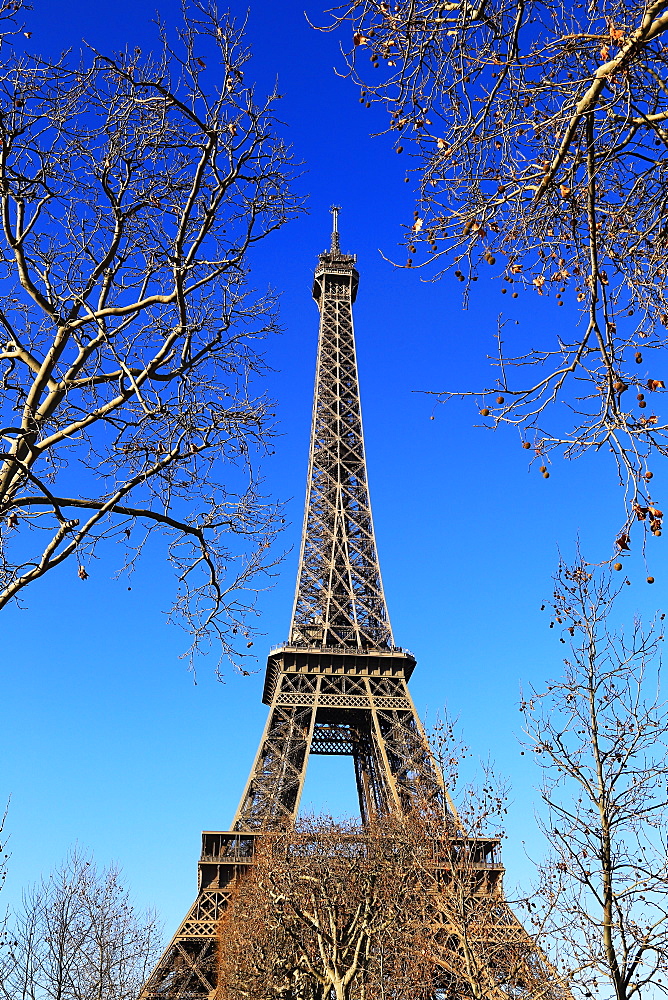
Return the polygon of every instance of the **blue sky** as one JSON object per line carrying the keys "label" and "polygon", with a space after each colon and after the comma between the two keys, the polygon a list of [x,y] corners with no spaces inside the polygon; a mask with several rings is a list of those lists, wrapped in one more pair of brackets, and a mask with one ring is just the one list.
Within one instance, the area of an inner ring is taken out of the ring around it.
{"label": "blue sky", "polygon": [[[114,580],[114,551],[96,561],[86,582],[79,581],[74,564],[66,565],[27,593],[24,607],[3,612],[0,802],[10,795],[11,863],[4,903],[15,903],[26,884],[51,868],[75,841],[93,851],[99,862],[119,861],[138,904],[157,908],[171,934],[194,897],[200,830],[228,828],[263,728],[262,650],[286,637],[293,594],[306,469],[317,324],[310,286],[316,255],[328,245],[329,204],[341,203],[342,248],[358,254],[361,283],[355,315],[371,492],[383,575],[396,641],[414,651],[419,663],[410,686],[418,708],[429,720],[446,704],[477,758],[491,758],[512,783],[512,804],[505,857],[510,880],[528,876],[523,840],[534,855],[540,850],[533,822],[538,775],[519,749],[519,685],[540,684],[558,670],[563,649],[539,607],[550,592],[559,549],[570,558],[578,538],[587,558],[606,558],[621,517],[621,497],[604,457],[554,466],[548,482],[531,472],[517,434],[481,430],[473,402],[437,407],[421,391],[488,383],[487,363],[502,306],[529,341],[577,318],[550,299],[522,295],[514,304],[500,294],[501,280],[481,279],[467,311],[462,310],[461,287],[454,277],[430,284],[421,272],[393,269],[378,252],[392,256],[414,206],[412,190],[388,137],[368,138],[381,121],[359,104],[355,90],[332,71],[340,62],[337,37],[309,29],[301,3],[260,0],[251,9],[248,32],[254,55],[249,74],[267,91],[278,74],[286,132],[305,168],[297,187],[309,197],[309,213],[260,247],[253,262],[253,285],[280,290],[283,334],[266,345],[281,435],[264,471],[270,493],[289,501],[284,546],[291,548],[274,589],[262,595],[258,672],[247,679],[229,672],[223,685],[214,679],[215,657],[199,661],[196,685],[183,660],[184,637],[164,622],[173,582],[156,544],[131,583]],[[36,0],[29,20],[34,48],[51,55],[84,39],[99,47],[150,46],[156,0],[116,0],[115,4]],[[316,758],[307,778],[306,808],[346,811],[355,805],[350,762]],[[663,602],[666,559],[660,541],[650,547],[655,587],[647,587],[641,555],[631,556],[622,616],[651,611]],[[177,20],[180,6],[171,0],[157,4],[164,19]],[[660,498],[663,475],[658,471],[654,496]]]}

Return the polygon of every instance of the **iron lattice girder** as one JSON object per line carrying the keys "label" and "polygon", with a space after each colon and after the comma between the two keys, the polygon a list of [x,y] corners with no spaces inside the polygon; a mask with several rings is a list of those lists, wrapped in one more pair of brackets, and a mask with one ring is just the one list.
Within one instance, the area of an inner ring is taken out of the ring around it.
{"label": "iron lattice girder", "polygon": [[321,311],[305,517],[290,642],[310,647],[331,645],[364,649],[386,649],[394,647],[376,549],[367,480],[352,313],[358,282],[354,256],[340,254],[336,241],[330,254],[322,254],[315,278],[314,296]]}

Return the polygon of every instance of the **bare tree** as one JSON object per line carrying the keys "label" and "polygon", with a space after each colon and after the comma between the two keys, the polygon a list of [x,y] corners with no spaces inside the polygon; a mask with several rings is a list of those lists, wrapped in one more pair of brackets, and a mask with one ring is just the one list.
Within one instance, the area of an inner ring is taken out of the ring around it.
{"label": "bare tree", "polygon": [[628,528],[641,510],[645,528],[660,533],[661,519],[648,488],[653,457],[668,454],[668,423],[654,408],[655,393],[664,389],[663,369],[668,338],[666,171],[668,167],[668,48],[668,4],[663,0],[636,4],[621,0],[608,0],[592,5],[530,0],[438,0],[359,0],[332,8],[330,30],[344,27],[352,41],[345,71],[361,89],[360,102],[384,106],[397,152],[410,156],[406,178],[415,175],[419,192],[413,219],[405,223],[408,258],[397,262],[437,277],[449,270],[465,285],[465,299],[474,288],[481,268],[492,266],[508,299],[523,293],[572,297],[583,313],[579,323],[558,322],[552,330],[516,335],[513,325],[499,324],[495,380],[487,386],[438,393],[442,399],[455,395],[476,397],[490,425],[512,424],[546,476],[549,452],[558,448],[569,458],[600,449],[610,452],[627,490],[627,526],[620,532],[620,549],[628,543]]}
{"label": "bare tree", "polygon": [[435,813],[431,804],[405,819],[416,847],[411,862],[420,868],[421,899],[417,909],[422,926],[426,929],[435,987],[478,1000],[501,1000],[505,997],[560,1000],[571,1000],[567,979],[542,951],[546,930],[546,920],[533,921],[528,932],[515,913],[528,902],[527,897],[509,898],[504,888],[501,852],[508,806],[508,783],[495,772],[491,761],[480,763],[478,779],[460,787],[460,763],[471,754],[459,736],[456,725],[445,715],[437,719],[428,734],[435,761],[451,793],[458,789],[457,808],[450,816]]}
{"label": "bare tree", "polygon": [[[7,876],[7,862],[8,858],[7,845],[8,838],[5,834],[5,828],[8,810],[8,805],[0,818],[0,892],[4,887]],[[6,912],[0,919],[0,954],[2,949],[6,944],[8,939],[7,918]]]}
{"label": "bare tree", "polygon": [[63,865],[25,894],[22,909],[10,924],[6,944],[0,951],[0,996],[5,1000],[135,1000],[158,953],[159,933],[154,915],[137,913],[131,905],[127,889],[120,884],[120,871],[113,866],[105,870],[98,870],[90,857],[73,851]]}
{"label": "bare tree", "polygon": [[22,0],[0,0],[0,47],[8,45],[12,45],[16,37],[20,37],[20,33],[24,26],[22,21],[22,17],[25,12],[31,9],[29,5]]}
{"label": "bare tree", "polygon": [[132,567],[149,534],[157,529],[169,536],[169,559],[179,581],[173,615],[191,632],[194,645],[214,634],[227,652],[248,632],[247,614],[267,566],[267,551],[280,522],[280,511],[261,496],[255,460],[270,447],[273,412],[256,385],[265,368],[256,342],[277,330],[274,294],[254,295],[247,285],[251,250],[300,210],[290,190],[291,161],[274,114],[277,91],[260,101],[243,77],[248,56],[241,27],[205,0],[192,0],[174,40],[164,25],[157,24],[157,53],[145,55],[135,48],[113,56],[87,48],[79,63],[65,57],[57,65],[36,57],[11,56],[0,73],[0,278],[2,285],[0,363],[3,449],[0,453],[0,609],[19,597],[29,585],[66,560],[75,559],[81,579],[87,578],[98,544],[110,538],[127,546],[126,567]]}
{"label": "bare tree", "polygon": [[508,996],[570,1000],[568,988],[515,917],[503,895],[498,836],[481,835],[481,830],[501,814],[497,790],[486,787],[481,796],[486,819],[481,818],[473,835],[462,833],[457,817],[415,812],[400,821],[386,818],[363,829],[324,818],[309,821],[296,831],[261,839],[251,870],[239,881],[220,927],[219,1000],[274,1000],[279,997],[348,1000],[370,997],[414,998],[448,994],[484,1000],[505,1000]]}
{"label": "bare tree", "polygon": [[[395,976],[395,989],[407,976],[416,997],[422,994],[416,985],[429,977],[415,975],[415,963],[425,965],[417,939],[412,949],[406,950],[406,921],[413,916],[409,902],[415,895],[415,867],[409,863],[410,839],[375,829],[362,832],[357,825],[318,818],[304,821],[298,829],[261,839],[250,872],[241,880],[220,927],[219,996],[221,1000],[290,997],[347,999],[375,995],[380,981]],[[403,948],[400,943],[401,929],[404,933]]]}
{"label": "bare tree", "polygon": [[638,620],[627,633],[612,630],[611,618],[617,593],[606,573],[594,575],[582,564],[570,568],[562,564],[556,577],[552,625],[559,626],[571,644],[563,677],[553,680],[542,693],[533,692],[523,703],[527,732],[544,774],[542,793],[548,812],[543,829],[553,851],[541,870],[539,918],[560,948],[575,986],[583,996],[611,996],[619,1000],[668,992],[665,969],[668,955],[668,871],[666,841],[668,814],[667,709],[658,687],[657,651],[663,637],[658,628],[664,617],[646,630]]}

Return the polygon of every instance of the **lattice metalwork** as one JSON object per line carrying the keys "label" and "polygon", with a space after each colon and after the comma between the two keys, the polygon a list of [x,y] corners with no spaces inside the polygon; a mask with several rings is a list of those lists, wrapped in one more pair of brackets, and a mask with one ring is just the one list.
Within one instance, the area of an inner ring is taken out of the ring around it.
{"label": "lattice metalwork", "polygon": [[[140,1000],[213,1000],[215,989],[215,931],[235,879],[252,861],[254,838],[295,822],[309,758],[312,754],[352,756],[362,822],[389,812],[404,814],[427,805],[452,818],[451,832],[459,831],[452,806],[406,686],[416,662],[411,654],[394,646],[378,565],[367,485],[352,318],[358,278],[354,257],[340,253],[336,208],[330,252],[320,255],[313,292],[320,309],[320,329],[306,508],[296,595],[289,642],[270,651],[262,700],[271,707],[260,746],[230,832],[204,833],[199,869],[199,895],[142,992]],[[489,966],[488,998],[567,1000],[543,957],[503,900],[500,863],[492,857],[497,845],[491,840],[461,838],[457,863],[439,861],[434,890],[434,938],[440,977],[435,995],[454,1000],[478,995],[465,978],[462,955],[471,942],[463,939],[451,901],[463,894],[448,891],[448,878],[471,876],[465,904],[487,910],[487,937],[475,944]],[[512,983],[503,981],[508,961],[494,969],[495,957],[514,948],[518,958]]]}
{"label": "lattice metalwork", "polygon": [[[414,708],[403,673],[412,658],[398,653],[385,659],[386,669],[396,675],[381,678],[363,674],[359,656],[353,668],[359,673],[345,673],[347,656],[343,650],[339,658],[339,673],[333,673],[331,662],[326,672],[318,672],[317,656],[305,665],[315,672],[305,675],[289,671],[293,664],[283,662],[287,669],[280,672],[273,693],[270,712],[262,741],[233,825],[233,830],[246,831],[274,830],[293,823],[296,815],[310,754],[349,754],[354,760],[361,819],[393,811],[406,812],[413,804],[437,801],[446,808],[447,796]],[[282,654],[289,660],[289,647]]]}
{"label": "lattice metalwork", "polygon": [[334,223],[330,252],[320,255],[313,292],[320,311],[320,322],[306,507],[291,636],[292,644],[369,648],[390,648],[393,642],[378,563],[367,482],[352,312],[358,281],[354,256],[342,254],[339,247],[338,209],[333,209]]}
{"label": "lattice metalwork", "polygon": [[216,978],[216,957],[215,938],[218,921],[229,896],[227,893],[204,891],[198,895],[197,899],[144,987],[141,995],[144,1000],[191,1000],[208,996],[215,990]]}
{"label": "lattice metalwork", "polygon": [[500,860],[500,842],[498,838],[473,838],[461,837],[442,842],[431,873],[431,885],[425,887],[432,915],[430,955],[435,965],[435,995],[454,1000],[467,1000],[482,996],[490,1000],[573,1000],[568,985],[522,926],[504,898],[502,880],[504,870]]}
{"label": "lattice metalwork", "polygon": [[217,959],[216,936],[219,920],[233,890],[235,882],[252,861],[254,836],[215,831],[202,833],[202,848],[198,871],[199,893],[193,905],[172,939],[142,990],[139,1000],[201,1000],[211,998],[215,992]]}

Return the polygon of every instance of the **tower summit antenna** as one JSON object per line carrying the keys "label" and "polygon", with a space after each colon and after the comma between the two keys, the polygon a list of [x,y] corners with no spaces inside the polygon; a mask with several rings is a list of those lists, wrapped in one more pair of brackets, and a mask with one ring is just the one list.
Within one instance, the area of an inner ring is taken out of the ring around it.
{"label": "tower summit antenna", "polygon": [[338,214],[341,210],[341,206],[334,205],[330,208],[333,218],[333,224],[331,238],[331,246],[330,251],[332,255],[340,255],[340,247],[338,227]]}

